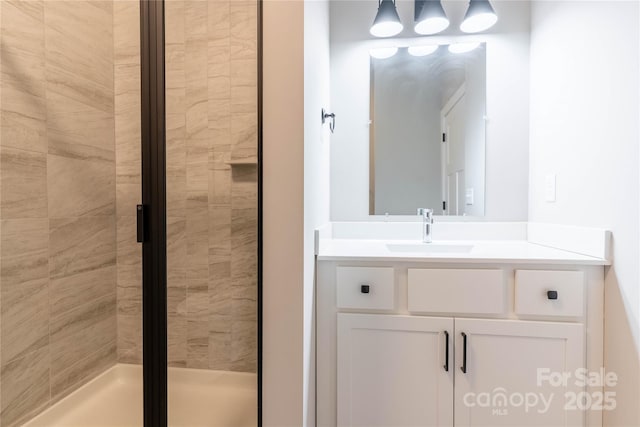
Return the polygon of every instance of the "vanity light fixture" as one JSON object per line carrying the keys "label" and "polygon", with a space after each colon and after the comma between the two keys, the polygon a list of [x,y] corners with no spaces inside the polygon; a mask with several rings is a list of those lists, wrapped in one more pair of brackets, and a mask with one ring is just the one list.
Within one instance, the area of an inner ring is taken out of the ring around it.
{"label": "vanity light fixture", "polygon": [[469,52],[475,49],[479,46],[480,46],[480,42],[466,42],[462,43],[457,43],[449,45],[448,48],[449,52],[456,54],[464,53]]}
{"label": "vanity light fixture", "polygon": [[423,45],[421,46],[412,46],[408,47],[408,53],[413,56],[418,57],[426,56],[431,54],[435,52],[439,47],[439,45]]}
{"label": "vanity light fixture", "polygon": [[448,28],[450,22],[446,15],[442,5],[441,0],[415,0],[414,5],[415,9],[414,13],[415,21],[414,31],[418,34],[423,35],[429,35],[438,33]]}
{"label": "vanity light fixture", "polygon": [[398,47],[386,47],[384,48],[379,48],[371,49],[369,52],[371,57],[378,59],[384,59],[389,58],[395,55],[398,51]]}
{"label": "vanity light fixture", "polygon": [[378,12],[370,29],[371,34],[376,37],[391,37],[400,33],[403,29],[403,25],[400,20],[396,7],[395,0],[379,0]]}
{"label": "vanity light fixture", "polygon": [[460,31],[467,33],[475,33],[487,30],[493,26],[497,21],[498,17],[490,3],[489,0],[470,0],[468,8],[463,21],[460,26]]}

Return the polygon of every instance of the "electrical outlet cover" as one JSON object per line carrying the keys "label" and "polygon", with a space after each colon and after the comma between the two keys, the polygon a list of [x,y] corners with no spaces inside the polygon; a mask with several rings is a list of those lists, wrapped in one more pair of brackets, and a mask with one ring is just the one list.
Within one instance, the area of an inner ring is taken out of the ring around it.
{"label": "electrical outlet cover", "polygon": [[470,206],[474,204],[474,189],[472,188],[468,188],[466,189],[465,198],[465,202],[467,206]]}

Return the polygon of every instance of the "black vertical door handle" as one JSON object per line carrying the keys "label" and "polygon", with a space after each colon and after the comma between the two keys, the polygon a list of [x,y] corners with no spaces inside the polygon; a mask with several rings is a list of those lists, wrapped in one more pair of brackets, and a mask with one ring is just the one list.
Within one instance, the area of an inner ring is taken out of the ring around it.
{"label": "black vertical door handle", "polygon": [[461,335],[463,339],[463,360],[461,368],[461,371],[466,374],[467,372],[467,335],[463,332],[462,331]]}
{"label": "black vertical door handle", "polygon": [[448,331],[444,331],[445,341],[445,360],[444,369],[447,373],[449,370],[449,335]]}
{"label": "black vertical door handle", "polygon": [[145,230],[145,212],[144,205],[139,204],[136,207],[137,232],[137,243],[141,243],[145,242],[146,233]]}

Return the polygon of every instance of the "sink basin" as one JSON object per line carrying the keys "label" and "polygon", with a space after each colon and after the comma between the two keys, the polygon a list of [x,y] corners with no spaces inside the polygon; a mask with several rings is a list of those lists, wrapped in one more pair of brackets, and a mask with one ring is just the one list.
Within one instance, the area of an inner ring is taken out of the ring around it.
{"label": "sink basin", "polygon": [[449,253],[469,253],[473,249],[473,245],[461,244],[444,244],[422,243],[416,244],[386,244],[387,248],[392,252],[422,253],[432,253],[436,254]]}

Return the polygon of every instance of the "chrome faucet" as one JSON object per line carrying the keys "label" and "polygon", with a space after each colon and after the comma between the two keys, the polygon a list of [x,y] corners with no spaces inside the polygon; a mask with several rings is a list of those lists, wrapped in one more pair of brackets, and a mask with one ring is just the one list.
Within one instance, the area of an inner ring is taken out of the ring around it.
{"label": "chrome faucet", "polygon": [[423,242],[428,243],[432,243],[432,230],[434,221],[433,218],[433,210],[425,208],[417,208],[417,214],[421,216],[423,221],[422,228],[422,236]]}

